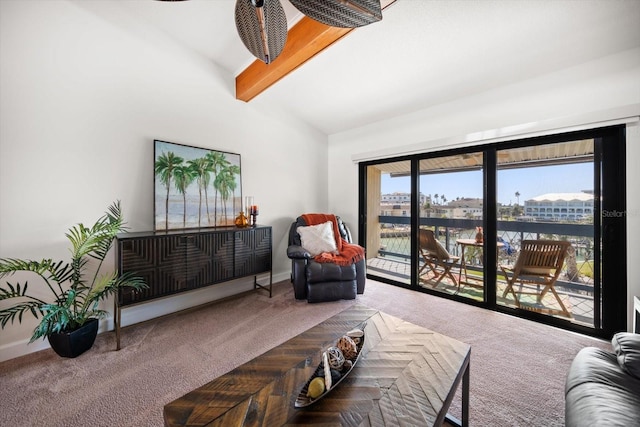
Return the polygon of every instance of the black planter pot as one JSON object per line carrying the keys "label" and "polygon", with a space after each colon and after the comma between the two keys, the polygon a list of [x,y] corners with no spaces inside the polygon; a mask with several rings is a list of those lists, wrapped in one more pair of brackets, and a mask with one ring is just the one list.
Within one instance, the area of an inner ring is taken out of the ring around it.
{"label": "black planter pot", "polygon": [[91,348],[96,338],[98,329],[98,319],[90,319],[83,325],[74,331],[62,333],[53,333],[48,336],[48,340],[53,350],[61,357],[75,358],[86,351]]}

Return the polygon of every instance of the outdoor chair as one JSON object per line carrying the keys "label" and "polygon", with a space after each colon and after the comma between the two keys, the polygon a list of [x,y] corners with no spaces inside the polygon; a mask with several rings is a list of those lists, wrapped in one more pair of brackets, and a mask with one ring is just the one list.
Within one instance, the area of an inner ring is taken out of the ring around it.
{"label": "outdoor chair", "polygon": [[428,269],[427,274],[430,272],[433,273],[435,281],[433,288],[437,287],[445,277],[448,277],[459,290],[460,285],[458,281],[451,272],[451,268],[459,262],[460,257],[451,255],[441,243],[437,240],[433,231],[428,229],[419,229],[419,250],[424,263],[419,270],[418,277],[421,277],[424,271]]}
{"label": "outdoor chair", "polygon": [[[514,266],[504,265],[499,266],[505,277],[507,285],[503,294],[505,298],[509,292],[513,295],[516,307],[532,311],[563,315],[567,317],[571,317],[570,313],[555,290],[555,284],[561,272],[570,242],[564,241],[542,240],[524,240]],[[549,308],[542,304],[542,300],[548,292],[552,292],[561,309]],[[532,304],[521,299],[521,295],[536,295],[536,302]],[[514,288],[518,285],[518,291]]]}

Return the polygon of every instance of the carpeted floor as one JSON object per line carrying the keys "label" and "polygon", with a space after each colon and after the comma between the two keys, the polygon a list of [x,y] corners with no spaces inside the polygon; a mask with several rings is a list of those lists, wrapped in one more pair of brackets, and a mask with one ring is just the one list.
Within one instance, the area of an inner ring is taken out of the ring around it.
{"label": "carpeted floor", "polygon": [[[274,296],[270,299],[262,293],[253,293],[197,309],[123,328],[121,351],[115,352],[115,335],[111,332],[99,335],[93,348],[76,359],[64,359],[47,350],[0,363],[0,426],[163,426],[162,409],[165,404],[294,336],[357,302],[457,339],[471,345],[471,380],[470,419],[473,426],[562,426],[564,422],[564,384],[566,372],[573,357],[584,345],[610,349],[609,343],[517,318],[368,280],[365,294],[352,301],[312,304],[294,299],[289,281],[274,285]],[[450,413],[460,417],[459,395],[454,401]]]}

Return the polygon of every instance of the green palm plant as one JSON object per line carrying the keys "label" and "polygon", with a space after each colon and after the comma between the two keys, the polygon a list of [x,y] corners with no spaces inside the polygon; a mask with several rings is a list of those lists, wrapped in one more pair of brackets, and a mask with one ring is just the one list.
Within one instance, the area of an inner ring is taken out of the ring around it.
{"label": "green palm plant", "polygon": [[[131,274],[119,275],[115,272],[99,276],[100,270],[117,234],[125,230],[124,223],[119,201],[112,204],[104,215],[98,219],[93,226],[87,227],[80,223],[71,228],[66,235],[71,244],[71,261],[67,263],[50,259],[38,261],[9,258],[0,260],[0,279],[18,272],[30,272],[40,277],[44,286],[50,290],[53,297],[51,302],[30,294],[28,282],[12,284],[7,282],[5,287],[0,287],[0,301],[12,300],[13,305],[0,304],[5,308],[0,309],[0,326],[4,329],[9,323],[13,324],[16,319],[21,323],[24,314],[32,314],[36,319],[41,318],[40,322],[34,330],[30,343],[54,333],[68,332],[76,329],[92,318],[104,318],[109,313],[97,307],[100,301],[117,292],[120,288],[129,287],[139,290],[147,287],[143,280]],[[93,275],[88,270],[90,259],[97,260],[98,264]]]}

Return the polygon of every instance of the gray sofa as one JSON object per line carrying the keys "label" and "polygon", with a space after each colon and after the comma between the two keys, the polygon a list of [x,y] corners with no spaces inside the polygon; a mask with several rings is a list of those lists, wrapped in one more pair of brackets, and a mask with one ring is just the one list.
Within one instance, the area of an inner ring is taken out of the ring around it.
{"label": "gray sofa", "polygon": [[572,362],[565,384],[565,423],[567,427],[602,426],[640,426],[640,334],[622,332],[615,335],[612,340],[612,351],[607,351],[592,347],[581,349]]}

